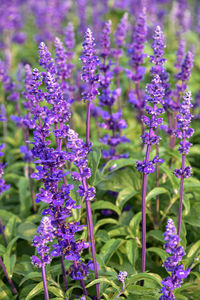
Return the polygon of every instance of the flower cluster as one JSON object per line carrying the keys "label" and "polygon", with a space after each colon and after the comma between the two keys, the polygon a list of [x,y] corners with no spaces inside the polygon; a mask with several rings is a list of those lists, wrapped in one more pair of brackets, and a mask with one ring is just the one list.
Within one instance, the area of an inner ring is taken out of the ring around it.
{"label": "flower cluster", "polygon": [[96,73],[97,66],[99,65],[99,60],[97,56],[95,54],[95,46],[94,39],[92,33],[92,31],[88,28],[86,32],[83,44],[83,50],[81,58],[82,64],[82,79],[86,82],[86,86],[82,95],[84,101],[91,101],[95,99],[97,94],[98,94],[98,83],[99,77]]}
{"label": "flower cluster", "polygon": [[[5,191],[9,189],[10,187],[10,185],[6,184],[5,185],[5,181],[2,177],[4,173],[4,171],[3,170],[6,165],[7,164],[1,163],[0,164],[0,195]],[[0,147],[0,151],[6,146],[4,145],[6,144],[1,144]],[[3,152],[0,152],[0,157],[1,156],[5,155],[4,154]]]}
{"label": "flower cluster", "polygon": [[139,88],[139,84],[143,79],[145,74],[144,59],[147,55],[143,53],[144,49],[144,45],[146,40],[147,29],[146,20],[146,12],[145,8],[138,18],[136,27],[134,31],[133,42],[130,46],[130,50],[128,50],[128,54],[129,54],[131,58],[130,60],[130,64],[133,70],[133,71],[127,69],[126,72],[127,76],[136,84],[136,89],[129,92],[129,102],[140,112],[138,117],[140,120],[143,113],[144,103],[144,96],[142,92]]}
{"label": "flower cluster", "polygon": [[181,85],[178,85],[177,83],[177,90],[180,92],[184,92],[187,86],[186,83],[189,79],[191,74],[191,69],[192,71],[194,56],[193,58],[193,53],[190,51],[188,51],[183,62],[181,66],[181,71],[177,74],[175,76],[176,79],[181,81]]}
{"label": "flower cluster", "polygon": [[32,256],[32,262],[35,266],[40,268],[45,265],[50,263],[51,259],[51,256],[49,255],[50,249],[48,245],[50,243],[53,241],[54,236],[53,231],[54,233],[54,229],[51,223],[51,218],[46,216],[42,218],[40,225],[37,230],[38,235],[36,235],[33,239],[33,245],[36,249],[38,256]]}
{"label": "flower cluster", "polygon": [[[34,163],[39,164],[36,168],[37,172],[33,173],[32,178],[43,181],[43,186],[40,191],[36,196],[36,202],[43,202],[48,204],[48,208],[44,208],[43,215],[48,216],[53,227],[54,240],[52,245],[53,249],[50,253],[50,257],[62,256],[67,260],[72,260],[76,270],[79,266],[82,268],[80,256],[82,250],[89,247],[89,243],[87,243],[83,240],[75,240],[75,234],[83,229],[83,226],[78,222],[71,221],[66,224],[66,219],[72,217],[72,209],[79,209],[80,207],[71,197],[71,192],[75,185],[67,183],[66,177],[70,172],[65,172],[65,164],[67,161],[74,164],[83,171],[83,175],[76,172],[71,172],[71,179],[80,181],[82,176],[90,177],[90,170],[86,167],[87,161],[84,157],[87,153],[86,147],[83,142],[74,131],[72,131],[67,123],[70,117],[69,106],[63,96],[62,90],[58,80],[56,67],[45,44],[41,43],[39,49],[40,59],[40,63],[46,71],[41,73],[36,69],[34,69],[28,85],[27,83],[26,98],[31,102],[32,106],[31,111],[33,115],[34,124],[33,139],[34,139],[32,151],[33,158],[37,159]],[[91,197],[94,191],[89,189],[86,192],[80,185],[78,192],[80,196]],[[66,144],[67,151],[62,150],[64,138],[68,140]],[[56,150],[52,145],[51,137],[52,133],[56,143]],[[44,101],[48,102],[48,107],[39,104]],[[43,83],[46,87],[47,92],[40,88]],[[75,273],[71,272],[72,278]]]}
{"label": "flower cluster", "polygon": [[[183,95],[183,100],[180,106],[179,114],[176,117],[178,121],[178,128],[175,133],[176,133],[176,137],[180,139],[180,143],[179,152],[184,156],[189,153],[189,148],[190,150],[191,144],[187,139],[188,139],[193,135],[194,131],[193,129],[189,127],[191,122],[192,116],[190,112],[191,106],[192,108],[191,99],[191,92],[186,92],[184,96]],[[185,165],[182,165],[181,169],[175,169],[174,173],[176,177],[180,178],[181,177],[187,178],[191,176],[191,169],[189,166],[185,168]]]}
{"label": "flower cluster", "polygon": [[162,296],[158,299],[163,300],[171,300],[175,299],[175,297],[173,293],[173,290],[181,286],[182,283],[184,279],[188,276],[190,272],[190,267],[186,270],[184,270],[184,268],[183,264],[180,264],[182,258],[185,254],[184,250],[182,246],[179,246],[180,239],[178,236],[172,219],[169,219],[166,226],[166,230],[164,234],[164,240],[168,242],[165,243],[165,251],[171,255],[165,260],[164,265],[167,271],[171,273],[171,275],[166,278],[161,282],[163,286],[161,290]]}
{"label": "flower cluster", "polygon": [[116,147],[121,143],[130,142],[125,136],[120,135],[121,130],[127,127],[126,122],[122,118],[122,113],[123,112],[119,111],[115,113],[113,111],[113,106],[116,101],[118,96],[120,95],[120,91],[118,89],[113,91],[110,90],[110,86],[112,81],[113,75],[111,68],[112,63],[111,60],[107,61],[111,54],[110,43],[111,21],[106,22],[104,27],[103,32],[101,43],[101,52],[100,54],[102,58],[102,62],[100,66],[101,75],[100,76],[100,82],[101,94],[99,98],[100,100],[99,105],[104,108],[107,108],[107,110],[102,110],[101,115],[104,121],[99,125],[106,130],[112,130],[112,137],[108,134],[105,135],[99,140],[104,144],[109,146],[111,148],[108,150],[103,150],[102,153],[105,159],[115,159],[124,157],[128,157],[125,153],[120,155],[116,153]]}
{"label": "flower cluster", "polygon": [[57,34],[61,33],[61,26],[62,22],[66,19],[67,13],[71,6],[71,5],[70,1],[54,0],[56,1],[46,0],[42,0],[39,2],[31,1],[31,9],[34,15],[35,19],[36,27],[37,27],[39,32],[38,33],[35,37],[36,41],[39,43],[43,41],[50,42],[48,41],[52,42]]}
{"label": "flower cluster", "polygon": [[[165,110],[161,107],[156,106],[162,104],[164,93],[164,91],[161,80],[159,76],[160,75],[154,75],[152,81],[152,83],[147,85],[147,90],[148,94],[146,98],[146,99],[149,103],[153,105],[154,106],[150,106],[146,105],[145,109],[149,117],[148,117],[144,115],[142,119],[145,125],[149,127],[149,131],[148,133],[146,132],[141,136],[143,143],[148,145],[147,153],[148,151],[148,156],[149,156],[150,152],[149,150],[151,146],[159,143],[160,137],[155,134],[155,132],[156,128],[161,125],[163,120],[160,116],[164,111]],[[155,171],[154,165],[157,163],[163,163],[163,159],[159,159],[157,156],[151,161],[150,161],[146,157],[145,161],[141,162],[142,161],[137,161],[137,170],[145,174],[151,173]]]}

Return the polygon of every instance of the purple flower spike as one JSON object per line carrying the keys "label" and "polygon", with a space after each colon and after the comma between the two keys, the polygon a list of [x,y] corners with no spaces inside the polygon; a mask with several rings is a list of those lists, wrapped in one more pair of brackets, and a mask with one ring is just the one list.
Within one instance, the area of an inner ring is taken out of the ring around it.
{"label": "purple flower spike", "polygon": [[113,106],[117,99],[120,95],[120,89],[117,89],[111,92],[110,86],[112,82],[113,76],[113,72],[111,68],[113,62],[109,59],[111,54],[110,43],[111,21],[107,21],[104,25],[101,42],[101,50],[100,55],[102,58],[102,62],[100,68],[101,73],[99,77],[100,81],[101,94],[99,97],[100,100],[99,105],[103,108],[101,112],[101,117],[105,121],[98,125],[106,130],[112,131],[112,136],[106,134],[99,140],[104,144],[108,145],[110,149],[108,150],[103,150],[102,153],[105,159],[109,160],[112,159],[116,159],[124,157],[124,153],[120,155],[116,153],[117,146],[121,143],[130,142],[125,136],[121,136],[121,130],[127,127],[126,122],[122,118],[122,114],[121,110],[115,113],[113,111]]}
{"label": "purple flower spike", "polygon": [[126,36],[127,35],[128,25],[128,13],[125,13],[117,27],[116,31],[115,32],[115,41],[118,48],[122,47],[124,45]]}
{"label": "purple flower spike", "polygon": [[95,74],[96,70],[96,69],[99,64],[99,60],[97,56],[95,54],[95,45],[93,36],[92,31],[88,28],[86,32],[85,37],[83,44],[83,50],[81,58],[82,63],[83,67],[82,68],[82,79],[86,82],[87,86],[85,90],[82,95],[84,101],[91,101],[95,99],[98,92],[97,84],[99,77]]}
{"label": "purple flower spike", "polygon": [[183,82],[187,82],[189,80],[191,73],[191,69],[192,71],[194,57],[192,52],[191,51],[187,51],[189,52],[187,53],[183,62],[181,66],[181,70],[176,76],[175,74],[175,78],[182,81]]}
{"label": "purple flower spike", "polygon": [[186,167],[185,166],[185,158],[186,156],[189,152],[191,145],[187,139],[188,139],[193,135],[194,131],[190,126],[191,120],[193,116],[190,112],[190,110],[192,106],[191,100],[192,100],[191,96],[191,92],[186,92],[180,105],[179,114],[176,116],[177,120],[177,126],[178,128],[175,133],[177,138],[181,139],[179,149],[178,149],[182,156],[182,162],[181,167],[180,169],[176,169],[174,170],[174,174],[176,177],[181,179],[180,184],[180,194],[179,205],[178,226],[178,234],[180,237],[181,227],[182,211],[183,193],[184,179],[185,179],[191,176],[191,170],[190,166]]}
{"label": "purple flower spike", "polygon": [[176,288],[181,287],[181,285],[184,279],[188,276],[190,272],[190,267],[186,270],[184,270],[184,268],[183,264],[180,264],[182,258],[185,254],[184,250],[182,246],[179,246],[180,239],[176,231],[173,220],[169,219],[166,226],[166,230],[164,234],[164,240],[168,242],[165,243],[165,251],[171,255],[165,260],[164,265],[164,266],[168,272],[171,272],[171,276],[169,276],[166,278],[161,282],[163,286],[160,292],[163,295],[158,299],[161,300],[175,300],[175,296],[173,292]]}

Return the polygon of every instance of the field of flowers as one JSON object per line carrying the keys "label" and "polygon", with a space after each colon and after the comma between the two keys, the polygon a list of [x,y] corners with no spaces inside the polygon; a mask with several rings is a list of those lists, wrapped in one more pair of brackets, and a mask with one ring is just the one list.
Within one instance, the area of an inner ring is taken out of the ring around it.
{"label": "field of flowers", "polygon": [[140,300],[196,300],[200,299],[200,97],[200,2],[184,0],[0,0],[0,215],[0,300],[28,300],[32,299],[83,300],[114,300],[119,299]]}

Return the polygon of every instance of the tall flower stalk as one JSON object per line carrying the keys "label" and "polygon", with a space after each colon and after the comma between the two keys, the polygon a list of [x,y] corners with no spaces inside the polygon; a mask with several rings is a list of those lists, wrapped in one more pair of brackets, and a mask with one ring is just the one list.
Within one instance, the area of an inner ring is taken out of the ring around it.
{"label": "tall flower stalk", "polygon": [[[169,81],[169,76],[167,72],[164,67],[164,64],[166,60],[163,56],[164,55],[164,51],[165,45],[164,36],[160,26],[157,26],[155,32],[153,36],[153,42],[152,44],[153,54],[150,58],[151,62],[154,64],[150,71],[152,76],[153,75],[159,75],[162,83],[162,86],[164,90],[163,102],[163,106],[166,110],[168,109],[171,102],[171,93]],[[156,224],[159,221],[160,205],[159,195],[157,196],[156,197]],[[159,187],[159,164],[157,164],[156,167],[156,187]],[[160,145],[156,144],[156,155],[159,156],[159,146]],[[158,131],[158,129],[155,130]]]}
{"label": "tall flower stalk", "polygon": [[182,156],[182,161],[181,168],[179,169],[175,169],[174,171],[174,175],[178,178],[180,178],[180,197],[179,202],[178,223],[178,235],[180,238],[181,229],[182,209],[183,201],[183,197],[184,179],[190,177],[191,175],[191,170],[190,166],[185,167],[185,160],[186,156],[189,152],[191,145],[188,140],[192,135],[193,135],[194,131],[193,129],[189,127],[191,122],[192,116],[190,112],[191,106],[192,108],[191,100],[192,100],[191,96],[191,92],[186,92],[180,105],[179,113],[177,116],[176,115],[178,128],[175,133],[177,138],[181,139],[179,149],[178,149]]}
{"label": "tall flower stalk", "polygon": [[[92,31],[88,28],[86,32],[83,44],[83,50],[81,58],[82,64],[82,78],[85,82],[85,85],[82,97],[85,102],[87,102],[86,121],[86,146],[89,152],[91,148],[90,135],[90,127],[91,105],[92,101],[95,99],[97,94],[98,94],[98,90],[97,86],[99,77],[96,74],[96,69],[99,64],[99,60],[95,53],[95,45],[93,36]],[[87,176],[82,176],[83,191],[83,196],[85,197],[87,214],[88,228],[90,237],[92,253],[94,266],[95,279],[98,279],[98,271],[96,257],[96,252],[95,245],[93,224],[91,208],[91,201],[90,197],[92,191],[92,198],[94,198],[95,190],[90,191],[87,180]],[[97,299],[100,300],[100,295],[99,284],[96,284],[96,289]],[[80,174],[83,175],[84,170],[80,167]]]}
{"label": "tall flower stalk", "polygon": [[102,34],[100,55],[102,59],[100,66],[100,72],[101,70],[100,78],[100,82],[101,94],[99,97],[99,106],[103,108],[101,112],[101,115],[104,120],[100,125],[103,129],[111,131],[111,134],[106,134],[99,140],[104,144],[109,146],[109,150],[103,150],[102,153],[105,159],[109,160],[114,159],[123,158],[127,158],[129,154],[117,154],[117,146],[123,143],[129,142],[129,139],[122,135],[121,134],[121,130],[127,127],[126,121],[122,119],[122,111],[115,112],[113,111],[114,105],[120,95],[120,90],[118,89],[111,91],[110,87],[112,83],[113,76],[113,72],[111,68],[112,64],[112,60],[110,59],[111,53],[110,44],[111,20],[105,23]]}
{"label": "tall flower stalk", "polygon": [[116,76],[116,84],[118,92],[118,94],[119,94],[117,98],[118,102],[118,108],[120,112],[122,110],[121,103],[121,90],[120,79],[120,75],[123,69],[124,68],[120,67],[119,62],[120,57],[123,55],[123,48],[125,44],[125,41],[129,25],[128,22],[128,13],[125,13],[120,21],[120,22],[117,27],[115,33],[115,39],[116,49],[113,49],[112,53],[115,58],[116,62],[115,61],[115,66],[114,70],[113,70]]}
{"label": "tall flower stalk", "polygon": [[163,295],[158,299],[161,300],[175,300],[175,296],[173,292],[176,289],[180,287],[183,281],[189,274],[191,270],[190,269],[184,270],[184,268],[183,264],[180,264],[182,258],[185,254],[183,246],[179,246],[180,238],[177,234],[176,229],[174,225],[173,219],[169,219],[166,226],[166,230],[164,234],[164,240],[167,241],[164,246],[166,252],[171,255],[165,260],[164,265],[167,271],[171,273],[171,275],[166,278],[161,282],[163,286],[160,292]]}
{"label": "tall flower stalk", "polygon": [[177,120],[176,116],[180,106],[180,100],[182,96],[186,90],[187,86],[187,83],[190,77],[193,65],[193,59],[194,61],[193,53],[190,51],[189,50],[185,56],[184,60],[181,65],[181,69],[179,73],[175,75],[175,79],[177,80],[176,89],[174,92],[176,107],[175,111],[173,113],[173,121],[174,119],[173,128],[173,134],[172,144],[172,148],[174,148],[176,143],[176,137],[175,133],[177,128]]}
{"label": "tall flower stalk", "polygon": [[[31,177],[42,181],[43,185],[36,197],[36,202],[43,202],[48,204],[48,208],[43,211],[43,216],[48,216],[54,229],[53,233],[55,237],[52,246],[53,250],[49,253],[51,257],[60,257],[65,291],[67,287],[66,273],[64,265],[64,259],[73,262],[68,271],[72,279],[79,280],[82,288],[85,295],[88,295],[84,285],[84,281],[93,265],[91,261],[87,263],[81,261],[81,252],[90,246],[83,240],[77,240],[74,235],[82,230],[84,226],[79,223],[72,220],[72,209],[78,209],[82,208],[71,198],[71,191],[74,190],[74,185],[66,182],[68,177],[71,183],[72,179],[79,182],[82,180],[81,173],[65,171],[65,165],[67,161],[79,168],[84,167],[84,176],[90,178],[90,173],[87,167],[86,169],[87,161],[84,157],[88,154],[86,146],[70,128],[68,124],[70,116],[69,104],[64,98],[61,86],[57,80],[57,72],[56,67],[49,51],[44,43],[39,45],[40,64],[46,71],[41,73],[36,69],[33,70],[32,77],[30,84],[31,88],[25,96],[32,102],[33,126],[34,130],[33,133],[34,139],[32,151],[33,157],[37,159],[35,163],[40,165],[36,167],[37,172],[33,173]],[[83,187],[79,185],[79,189],[75,191],[83,198]],[[39,104],[44,101],[48,102],[48,107]],[[40,87],[43,83],[47,91],[43,91]],[[66,150],[61,149],[66,146]],[[88,197],[90,201],[91,193]],[[53,140],[56,146],[53,144]]]}
{"label": "tall flower stalk", "polygon": [[137,118],[141,123],[142,129],[142,133],[144,133],[144,124],[141,118],[144,113],[144,106],[145,102],[144,98],[144,94],[141,88],[141,82],[144,77],[146,69],[143,65],[146,54],[143,53],[146,39],[147,30],[146,19],[146,10],[144,9],[139,16],[137,20],[137,24],[134,32],[132,44],[131,42],[130,47],[128,51],[130,58],[130,62],[131,70],[127,69],[126,73],[129,79],[134,82],[135,89],[130,89],[129,94],[129,101],[131,104],[138,112]]}
{"label": "tall flower stalk", "polygon": [[147,180],[148,174],[155,172],[155,165],[158,163],[163,163],[163,159],[161,159],[157,156],[154,157],[153,160],[150,160],[150,154],[152,145],[156,145],[159,143],[160,137],[156,135],[156,128],[162,123],[163,119],[159,117],[164,111],[164,110],[161,106],[163,99],[164,91],[161,80],[159,75],[153,75],[152,83],[147,85],[147,100],[152,106],[145,105],[145,109],[149,117],[144,115],[142,119],[145,125],[149,128],[148,132],[145,132],[141,137],[144,144],[147,145],[146,152],[146,156],[144,161],[137,161],[137,170],[143,173],[142,194],[142,264],[141,269],[143,273],[145,271],[146,257],[146,200],[147,184]]}

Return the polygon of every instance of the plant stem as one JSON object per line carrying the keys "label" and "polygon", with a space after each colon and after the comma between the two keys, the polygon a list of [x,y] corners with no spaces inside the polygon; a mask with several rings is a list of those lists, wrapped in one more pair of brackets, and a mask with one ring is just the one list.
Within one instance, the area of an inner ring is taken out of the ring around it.
{"label": "plant stem", "polygon": [[13,294],[17,295],[18,293],[11,279],[10,279],[5,266],[3,262],[1,256],[0,258],[0,266],[1,266],[5,276],[9,283],[12,289]]}
{"label": "plant stem", "polygon": [[45,265],[43,264],[41,268],[42,274],[43,283],[45,298],[45,300],[49,300],[49,296],[48,291],[46,278]]}
{"label": "plant stem", "polygon": [[[158,224],[159,220],[160,206],[160,199],[158,194],[156,197],[156,221]],[[159,163],[157,163],[156,166],[156,186],[158,189],[159,185]],[[156,156],[159,156],[159,146],[157,143],[156,148]],[[156,132],[157,134],[157,129]]]}
{"label": "plant stem", "polygon": [[64,262],[64,258],[62,254],[60,257],[60,259],[62,272],[63,280],[65,290],[66,292],[68,288],[67,281],[66,272]]}
{"label": "plant stem", "polygon": [[[143,174],[142,194],[142,262],[141,271],[144,272],[145,272],[146,258],[146,201],[147,183],[147,178],[148,174]],[[145,163],[146,165],[149,161],[149,158],[150,154],[151,146],[149,143],[147,146]],[[150,129],[149,134],[150,136],[152,133],[152,129]],[[141,281],[141,285],[143,285],[143,281]]]}
{"label": "plant stem", "polygon": [[[92,218],[91,205],[89,200],[86,200],[86,210],[87,214],[88,228],[90,236],[91,247],[92,251],[93,261],[94,267],[95,279],[98,279],[98,271],[96,257],[96,253],[94,235],[93,222]],[[86,127],[86,145],[89,146],[90,142],[90,115],[91,103],[90,100],[87,104],[87,108]],[[87,191],[88,189],[88,184],[86,178],[83,177],[83,181],[82,181],[84,189],[85,190]],[[97,300],[100,300],[100,295],[99,284],[96,284],[96,288]],[[82,171],[80,168],[80,172],[82,173]]]}

